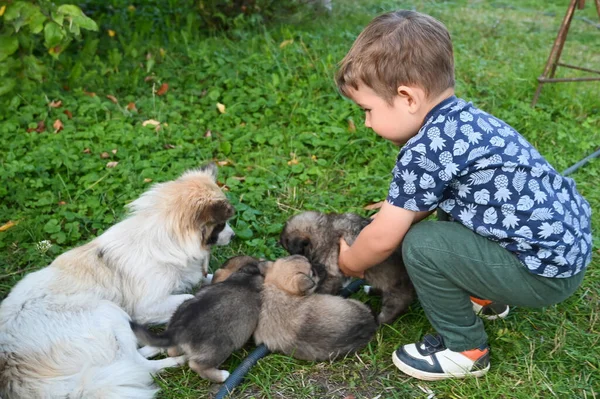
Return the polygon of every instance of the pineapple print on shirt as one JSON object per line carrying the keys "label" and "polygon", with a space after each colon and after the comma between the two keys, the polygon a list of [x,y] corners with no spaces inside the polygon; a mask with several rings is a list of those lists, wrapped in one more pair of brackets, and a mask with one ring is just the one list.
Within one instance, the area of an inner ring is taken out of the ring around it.
{"label": "pineapple print on shirt", "polygon": [[421,129],[401,150],[394,168],[387,200],[394,205],[413,211],[433,210],[439,207],[469,229],[496,242],[517,255],[530,272],[547,277],[566,278],[578,273],[591,262],[592,240],[590,227],[591,211],[590,205],[577,191],[573,180],[560,175],[527,140],[504,122],[476,108],[472,104],[452,96],[439,104],[428,114]]}

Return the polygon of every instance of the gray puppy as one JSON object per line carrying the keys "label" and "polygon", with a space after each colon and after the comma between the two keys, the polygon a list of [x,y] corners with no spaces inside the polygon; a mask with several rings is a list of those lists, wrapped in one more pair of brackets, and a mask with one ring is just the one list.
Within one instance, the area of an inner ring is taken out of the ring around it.
{"label": "gray puppy", "polygon": [[264,344],[272,351],[280,352],[302,360],[316,361],[331,360],[354,352],[367,345],[377,330],[377,324],[371,311],[366,305],[359,301],[326,294],[313,294],[318,284],[319,274],[305,257],[296,255],[280,259],[274,262],[266,262],[262,304],[258,325],[254,337],[257,344]]}
{"label": "gray puppy", "polygon": [[[339,237],[344,237],[348,244],[352,244],[362,229],[369,224],[371,220],[352,213],[338,214],[332,213],[328,214],[311,211],[307,211],[291,217],[287,222],[281,234],[280,243],[291,254],[298,254],[306,256],[312,263],[320,263],[326,266],[327,276],[318,288],[317,292],[336,294],[340,289],[345,279],[338,266],[339,246]],[[373,287],[374,291],[382,295],[382,308],[376,320],[380,323],[391,323],[402,313],[406,310],[415,297],[415,291],[402,260],[401,248],[398,248],[392,255],[383,262],[365,271],[365,281]]]}
{"label": "gray puppy", "polygon": [[194,298],[182,303],[173,315],[165,331],[156,335],[143,326],[131,321],[131,326],[136,336],[141,343],[161,348],[168,348],[168,356],[177,356],[183,352],[187,357],[189,366],[202,377],[217,382],[224,382],[228,377],[230,372],[217,369],[234,351],[242,347],[252,335],[257,325],[261,304],[261,294],[264,278],[260,262],[256,259],[244,256],[230,258],[219,270],[234,270],[230,273],[219,272],[221,281],[201,288]]}

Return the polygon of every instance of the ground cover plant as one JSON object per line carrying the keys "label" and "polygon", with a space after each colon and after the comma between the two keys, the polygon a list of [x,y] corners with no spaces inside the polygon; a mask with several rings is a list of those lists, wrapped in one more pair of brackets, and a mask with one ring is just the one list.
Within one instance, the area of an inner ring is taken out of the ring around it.
{"label": "ground cover plant", "polygon": [[[301,210],[370,213],[363,207],[384,199],[397,149],[364,127],[362,111],[337,94],[333,80],[334,69],[364,25],[378,13],[399,8],[414,8],[443,20],[454,37],[457,72],[457,94],[503,119],[523,133],[558,170],[563,170],[599,147],[600,139],[600,82],[546,85],[535,109],[529,105],[566,8],[565,1],[406,1],[338,0],[332,14],[312,13],[264,25],[239,17],[227,31],[207,33],[194,15],[194,4],[174,1],[146,5],[112,2],[95,14],[91,2],[80,6],[97,22],[99,30],[74,43],[56,60],[47,60],[49,73],[42,83],[25,86],[0,98],[0,230],[0,300],[27,273],[49,264],[57,255],[100,234],[125,214],[125,206],[153,183],[174,178],[184,170],[212,160],[220,164],[219,179],[238,212],[231,223],[238,236],[229,247],[215,248],[211,265],[213,269],[230,256],[243,253],[273,259],[285,253],[276,243],[285,219]],[[391,353],[399,344],[415,342],[431,328],[418,304],[392,325],[382,327],[371,344],[357,355],[334,363],[308,363],[273,354],[261,360],[231,397],[248,398],[322,398],[444,398],[595,398],[600,392],[600,322],[600,239],[594,238],[594,258],[581,288],[567,302],[544,309],[514,309],[506,320],[486,323],[492,349],[492,370],[481,379],[427,383],[405,377],[391,364]],[[600,60],[600,30],[581,18],[596,19],[595,10],[590,3],[585,10],[577,11],[561,61],[593,68]],[[158,376],[161,398],[194,398],[212,396],[217,388],[184,367]],[[572,176],[593,207],[593,230],[600,228],[600,161],[593,161]],[[224,367],[233,370],[253,347],[249,345],[227,361]],[[580,76],[586,73],[559,69],[558,76]],[[357,296],[376,305],[376,299]]]}

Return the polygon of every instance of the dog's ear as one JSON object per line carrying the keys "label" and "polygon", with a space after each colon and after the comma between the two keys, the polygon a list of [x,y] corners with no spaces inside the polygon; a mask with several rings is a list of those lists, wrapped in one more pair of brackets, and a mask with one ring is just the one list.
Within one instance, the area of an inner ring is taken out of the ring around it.
{"label": "dog's ear", "polygon": [[287,244],[289,245],[287,249],[289,253],[295,255],[295,254],[302,255],[306,257],[309,257],[311,250],[311,243],[310,238],[303,236],[295,237],[288,240]]}
{"label": "dog's ear", "polygon": [[224,281],[225,280],[232,274],[230,270],[219,268],[221,269],[218,269],[214,272],[213,277],[211,284],[213,284]]}
{"label": "dog's ear", "polygon": [[209,203],[201,210],[199,214],[199,218],[201,223],[209,223],[218,224],[227,222],[234,214],[235,210],[231,204],[227,200],[223,200],[213,201]]}
{"label": "dog's ear", "polygon": [[211,177],[213,181],[217,182],[216,181],[218,171],[215,163],[212,162],[207,164],[200,167],[199,170],[205,173]]}
{"label": "dog's ear", "polygon": [[327,270],[327,268],[324,264],[320,263],[312,263],[312,268],[317,279],[318,279],[317,283],[318,283],[326,279],[328,275]]}
{"label": "dog's ear", "polygon": [[268,269],[272,266],[274,262],[270,261],[263,260],[258,262],[258,267],[260,271],[260,272],[263,276],[266,275]]}
{"label": "dog's ear", "polygon": [[316,282],[309,276],[304,273],[296,273],[293,279],[292,285],[297,294],[301,295],[305,295],[313,291],[316,287]]}

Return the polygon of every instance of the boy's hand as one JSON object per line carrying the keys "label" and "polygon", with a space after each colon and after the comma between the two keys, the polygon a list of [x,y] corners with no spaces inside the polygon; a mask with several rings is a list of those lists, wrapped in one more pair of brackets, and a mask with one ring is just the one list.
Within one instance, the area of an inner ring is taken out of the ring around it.
{"label": "boy's hand", "polygon": [[344,262],[344,259],[350,247],[342,236],[340,239],[340,251],[338,259],[338,265],[342,273],[347,276],[360,278],[364,278],[364,271],[355,271],[347,268]]}

